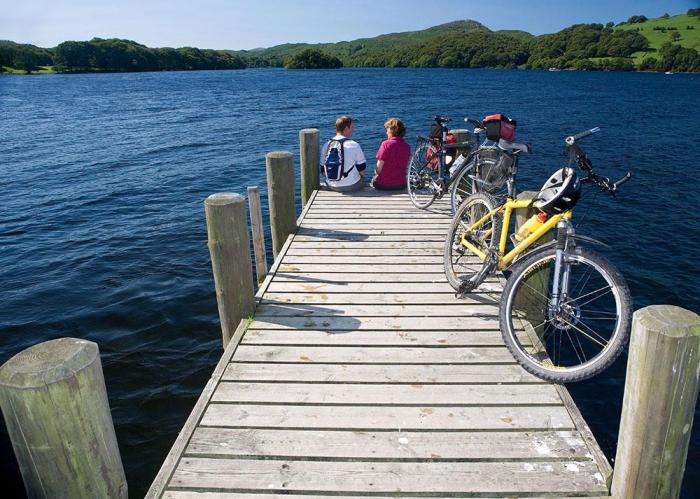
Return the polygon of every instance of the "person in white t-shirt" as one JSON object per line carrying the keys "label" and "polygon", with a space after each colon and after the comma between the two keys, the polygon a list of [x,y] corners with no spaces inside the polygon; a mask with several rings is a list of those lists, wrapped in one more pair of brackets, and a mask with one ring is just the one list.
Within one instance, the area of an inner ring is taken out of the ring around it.
{"label": "person in white t-shirt", "polygon": [[[366,161],[364,154],[359,144],[350,138],[353,132],[353,124],[351,116],[341,116],[336,121],[336,135],[323,146],[321,153],[321,172],[326,178],[326,185],[332,190],[342,192],[356,191],[362,189],[365,185]],[[329,145],[337,147],[342,143],[342,156],[343,160],[342,171],[336,175],[341,178],[328,178],[329,171],[326,167],[326,162],[328,158]]]}

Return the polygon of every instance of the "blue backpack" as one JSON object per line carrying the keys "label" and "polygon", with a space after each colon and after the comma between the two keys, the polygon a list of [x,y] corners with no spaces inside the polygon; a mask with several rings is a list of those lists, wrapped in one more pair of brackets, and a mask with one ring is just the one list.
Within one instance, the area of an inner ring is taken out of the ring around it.
{"label": "blue backpack", "polygon": [[342,139],[331,139],[329,142],[325,157],[322,166],[324,170],[325,177],[329,180],[334,181],[338,181],[348,176],[352,169],[346,172],[344,170],[344,142],[348,140],[346,137]]}

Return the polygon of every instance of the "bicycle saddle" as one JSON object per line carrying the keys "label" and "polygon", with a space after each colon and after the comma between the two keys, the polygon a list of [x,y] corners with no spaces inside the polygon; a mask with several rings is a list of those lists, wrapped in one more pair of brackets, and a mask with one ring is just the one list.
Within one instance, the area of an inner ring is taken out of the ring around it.
{"label": "bicycle saddle", "polygon": [[531,153],[531,146],[527,144],[524,144],[506,141],[505,139],[500,139],[498,144],[500,148],[510,153]]}

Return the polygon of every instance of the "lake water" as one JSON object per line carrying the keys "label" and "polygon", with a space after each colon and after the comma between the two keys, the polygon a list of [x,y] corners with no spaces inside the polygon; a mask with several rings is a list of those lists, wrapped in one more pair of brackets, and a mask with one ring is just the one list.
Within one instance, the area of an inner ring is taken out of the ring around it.
{"label": "lake water", "polygon": [[[248,184],[262,187],[264,216],[267,220],[264,156],[270,150],[291,150],[298,168],[298,129],[319,126],[324,138],[332,136],[334,118],[346,112],[356,118],[355,137],[372,158],[385,134],[382,125],[387,116],[397,115],[407,124],[409,137],[427,133],[432,116],[439,113],[458,118],[502,112],[518,119],[517,140],[531,143],[535,152],[521,161],[518,182],[521,190],[537,188],[562,163],[562,139],[568,134],[599,125],[603,131],[583,143],[599,173],[619,178],[630,168],[636,176],[615,200],[590,197],[579,205],[578,218],[586,215],[580,231],[613,245],[608,255],[628,279],[637,308],[651,304],[676,304],[699,312],[700,268],[696,247],[700,242],[700,211],[693,206],[698,189],[700,75],[623,73],[478,70],[347,69],[332,71],[261,70],[93,75],[53,75],[0,78],[0,286],[0,363],[32,344],[63,336],[87,338],[100,346],[113,417],[132,497],[144,495],[221,354],[221,338],[206,240],[203,200],[214,191],[245,192]],[[569,388],[607,456],[614,457],[626,366],[624,357],[603,375]],[[0,431],[3,491],[22,495],[21,480],[4,427]],[[683,491],[689,499],[700,487],[700,423],[695,423]]]}

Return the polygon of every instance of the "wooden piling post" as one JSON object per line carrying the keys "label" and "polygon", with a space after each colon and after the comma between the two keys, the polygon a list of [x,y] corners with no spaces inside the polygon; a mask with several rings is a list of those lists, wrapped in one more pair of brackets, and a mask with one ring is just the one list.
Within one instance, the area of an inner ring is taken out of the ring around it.
{"label": "wooden piling post", "polygon": [[678,497],[684,472],[697,397],[700,367],[700,316],[677,306],[655,305],[634,312],[626,378],[624,398],[612,486],[612,492],[615,497],[670,499]]}
{"label": "wooden piling post", "polygon": [[306,205],[314,190],[319,189],[320,181],[319,162],[320,164],[320,133],[318,129],[314,128],[301,129],[299,133],[300,147],[301,192],[302,207]]}
{"label": "wooden piling post", "polygon": [[256,276],[259,283],[263,281],[267,275],[268,271],[262,219],[261,203],[260,194],[258,186],[247,186],[249,208],[249,212],[256,270]]}
{"label": "wooden piling post", "polygon": [[101,497],[128,498],[127,485],[109,407],[98,347],[94,342],[74,338],[62,338],[35,345],[15,355],[0,368],[0,404],[29,498],[79,497]]}
{"label": "wooden piling post", "polygon": [[266,171],[267,175],[271,233],[272,237],[273,253],[275,259],[285,243],[289,235],[296,230],[295,197],[295,184],[292,153],[284,151],[277,151],[266,154]]}
{"label": "wooden piling post", "polygon": [[218,193],[210,196],[204,201],[208,233],[208,245],[211,257],[224,349],[241,321],[252,313],[254,308],[254,292],[249,240],[244,197],[238,194],[232,193]]}

